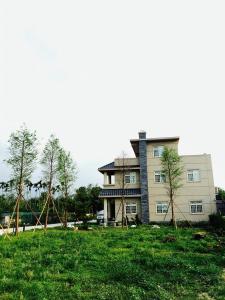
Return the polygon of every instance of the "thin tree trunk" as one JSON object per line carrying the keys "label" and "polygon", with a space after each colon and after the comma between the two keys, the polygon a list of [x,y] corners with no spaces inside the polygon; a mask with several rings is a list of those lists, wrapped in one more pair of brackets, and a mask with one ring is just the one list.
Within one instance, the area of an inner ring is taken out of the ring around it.
{"label": "thin tree trunk", "polygon": [[23,177],[24,159],[24,155],[25,141],[23,140],[21,153],[21,157],[20,174],[19,181],[18,194],[16,206],[16,224],[15,232],[17,236],[19,233],[19,210],[20,202],[22,197],[23,191]]}
{"label": "thin tree trunk", "polygon": [[64,213],[64,227],[67,228],[67,208],[65,208]]}
{"label": "thin tree trunk", "polygon": [[44,227],[46,231],[48,223],[49,210],[50,202],[50,198],[48,194],[47,199],[47,206],[46,211],[45,222]]}
{"label": "thin tree trunk", "polygon": [[124,226],[124,198],[122,195],[122,229]]}
{"label": "thin tree trunk", "polygon": [[174,204],[173,195],[171,195],[171,202],[172,216],[172,222],[173,226],[177,229],[176,218],[175,217],[174,208]]}
{"label": "thin tree trunk", "polygon": [[16,220],[15,224],[16,222],[15,227],[15,233],[18,237],[19,231],[19,199],[17,199],[16,210]]}
{"label": "thin tree trunk", "polygon": [[44,225],[45,230],[47,230],[48,220],[49,212],[50,202],[52,199],[52,188],[53,172],[53,153],[51,154],[50,165],[50,170],[49,177],[48,190],[47,201],[47,205],[45,221],[45,227]]}
{"label": "thin tree trunk", "polygon": [[173,191],[172,182],[170,168],[168,165],[169,174],[168,175],[169,179],[169,183],[170,187],[169,190],[170,200],[172,212],[172,223],[173,225],[177,230],[176,219],[175,219],[174,206]]}

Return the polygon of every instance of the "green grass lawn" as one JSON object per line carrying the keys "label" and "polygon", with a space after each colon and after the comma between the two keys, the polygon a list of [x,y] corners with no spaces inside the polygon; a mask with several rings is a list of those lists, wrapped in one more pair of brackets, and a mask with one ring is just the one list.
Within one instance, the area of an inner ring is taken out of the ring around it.
{"label": "green grass lawn", "polygon": [[[192,234],[198,229],[180,229],[176,231],[169,227],[163,227],[159,229],[153,229],[149,226],[126,230],[114,228],[98,229],[91,231],[81,231],[49,230],[46,234],[42,231],[21,233],[19,238],[13,236],[11,241],[0,237],[0,299],[49,299],[53,300],[62,299],[176,299],[225,299],[225,240],[208,233],[206,238],[199,241],[192,239]],[[172,235],[176,237],[176,241],[165,242],[165,236]]]}

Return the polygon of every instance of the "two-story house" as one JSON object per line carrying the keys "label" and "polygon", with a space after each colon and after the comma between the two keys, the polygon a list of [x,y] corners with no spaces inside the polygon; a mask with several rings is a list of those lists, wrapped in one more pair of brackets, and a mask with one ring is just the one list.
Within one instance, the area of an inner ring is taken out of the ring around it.
{"label": "two-story house", "polygon": [[[103,188],[99,197],[104,199],[104,215],[105,223],[111,221],[120,222],[122,218],[122,210],[121,199],[124,198],[124,206],[125,216],[132,220],[137,214],[142,223],[146,224],[150,222],[167,222],[171,220],[171,209],[162,171],[161,162],[160,158],[163,152],[165,146],[174,148],[178,151],[179,137],[151,138],[146,138],[146,132],[139,132],[139,139],[134,139],[130,140],[131,145],[135,154],[135,158],[120,158],[98,169],[104,176],[104,181]],[[175,200],[175,213],[177,221],[186,220],[194,222],[207,221],[210,214],[216,212],[215,191],[213,177],[211,157],[208,153],[201,155],[184,155],[180,157],[183,165],[182,186],[178,191]]]}

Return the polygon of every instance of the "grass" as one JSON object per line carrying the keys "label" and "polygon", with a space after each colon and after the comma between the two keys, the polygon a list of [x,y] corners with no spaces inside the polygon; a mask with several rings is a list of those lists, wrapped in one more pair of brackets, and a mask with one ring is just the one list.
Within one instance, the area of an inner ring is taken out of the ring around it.
{"label": "grass", "polygon": [[115,228],[101,229],[95,229],[91,231],[80,231],[50,230],[46,233],[42,231],[22,233],[18,238],[13,236],[11,241],[0,238],[0,299],[82,299],[202,299],[225,299],[225,239],[216,237],[209,232],[205,239],[199,241],[192,239],[192,234],[198,229],[179,229],[175,231],[169,227],[163,227],[159,229],[152,229],[149,225],[135,229],[124,230]]}

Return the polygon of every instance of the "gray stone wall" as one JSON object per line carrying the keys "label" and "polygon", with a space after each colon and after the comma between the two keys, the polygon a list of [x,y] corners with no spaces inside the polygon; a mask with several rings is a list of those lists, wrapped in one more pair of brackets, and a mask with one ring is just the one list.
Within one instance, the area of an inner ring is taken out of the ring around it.
{"label": "gray stone wall", "polygon": [[147,224],[149,223],[149,210],[148,191],[148,183],[147,164],[147,150],[146,133],[142,132],[140,133],[139,134],[139,155],[140,169],[140,173],[141,193],[141,219],[142,223]]}

